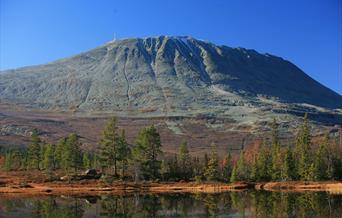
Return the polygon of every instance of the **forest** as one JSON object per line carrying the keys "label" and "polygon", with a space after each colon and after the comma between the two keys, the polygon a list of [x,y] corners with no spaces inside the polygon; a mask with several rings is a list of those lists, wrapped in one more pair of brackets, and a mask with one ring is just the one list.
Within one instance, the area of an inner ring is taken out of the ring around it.
{"label": "forest", "polygon": [[275,181],[309,181],[342,180],[342,142],[341,130],[338,137],[334,136],[330,138],[328,133],[320,140],[313,142],[310,130],[308,115],[305,114],[303,122],[296,132],[295,140],[287,145],[280,144],[278,124],[275,118],[271,125],[270,135],[260,143],[257,142],[236,154],[228,153],[222,157],[218,155],[216,145],[211,143],[209,152],[201,157],[191,155],[187,142],[180,143],[178,152],[173,155],[167,155],[163,153],[160,135],[156,127],[152,125],[141,129],[133,146],[126,141],[125,131],[118,128],[117,118],[113,117],[106,122],[97,151],[88,151],[82,148],[82,144],[78,135],[73,133],[66,137],[61,139],[55,144],[48,144],[41,140],[37,129],[33,129],[30,144],[25,148],[8,148],[0,147],[0,153],[2,161],[0,168],[5,171],[13,171],[38,170],[52,176],[57,172],[62,172],[68,175],[75,175],[87,169],[95,169],[103,174],[100,179],[110,183],[117,180],[126,181],[193,181],[200,182],[211,181],[228,182],[232,183],[240,181],[258,182]]}

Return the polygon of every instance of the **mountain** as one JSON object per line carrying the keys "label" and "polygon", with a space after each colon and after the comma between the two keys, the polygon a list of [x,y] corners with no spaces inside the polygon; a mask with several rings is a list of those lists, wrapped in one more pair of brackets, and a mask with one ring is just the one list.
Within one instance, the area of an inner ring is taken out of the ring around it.
{"label": "mountain", "polygon": [[[283,123],[284,130],[298,122],[305,112],[309,113],[309,117],[320,125],[329,125],[342,124],[342,96],[318,83],[289,61],[269,54],[261,54],[254,50],[221,46],[189,37],[161,37],[123,39],[113,41],[81,54],[42,65],[27,67],[0,72],[0,132],[0,143],[12,140],[1,140],[10,135],[25,135],[33,127],[41,128],[50,136],[55,133],[63,135],[65,131],[82,131],[90,121],[86,120],[81,123],[73,124],[75,117],[89,117],[115,115],[125,118],[154,119],[183,117],[191,120],[182,121],[176,120],[160,121],[165,128],[179,136],[189,136],[192,140],[197,133],[196,143],[200,143],[206,138],[220,141],[220,136],[228,145],[232,137],[237,136],[237,131],[259,133],[274,116]],[[55,118],[42,118],[41,112],[59,113],[61,117],[71,113],[71,122]],[[136,121],[124,121],[130,129],[130,123],[139,126],[142,122]],[[164,136],[170,141],[172,137],[164,132]],[[88,131],[84,137],[94,133]],[[202,123],[197,119],[206,119]],[[72,130],[71,125],[77,125]],[[222,136],[217,135],[220,130]],[[204,131],[209,133],[203,136]],[[229,136],[226,131],[231,131]]]}
{"label": "mountain", "polygon": [[267,54],[261,54],[253,50],[216,45],[189,37],[172,37],[163,36],[152,38],[137,38],[114,41],[89,51],[73,57],[60,60],[48,64],[3,71],[0,75],[0,95],[1,99],[26,105],[35,108],[103,112],[145,113],[159,115],[190,114],[201,112],[219,112],[235,105],[256,104],[266,98],[285,103],[304,103],[327,108],[342,108],[342,97],[314,80],[293,64],[279,57]]}

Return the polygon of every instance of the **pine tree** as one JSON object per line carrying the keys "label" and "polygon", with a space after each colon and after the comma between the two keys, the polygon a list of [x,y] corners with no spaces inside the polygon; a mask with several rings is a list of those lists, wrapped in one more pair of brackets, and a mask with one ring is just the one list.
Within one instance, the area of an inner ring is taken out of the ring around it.
{"label": "pine tree", "polygon": [[258,172],[259,174],[258,170],[259,172],[258,166],[257,155],[253,155],[253,159],[251,165],[252,163],[251,168],[251,172],[250,179],[253,181],[257,181],[258,179]]}
{"label": "pine tree", "polygon": [[330,142],[329,133],[326,133],[322,145],[324,148],[325,153],[326,157],[326,167],[327,169],[325,174],[326,178],[327,179],[331,179],[333,178],[334,170],[334,165],[333,163],[334,155],[338,155],[341,154],[340,159],[341,162],[342,160],[342,149],[338,149],[338,151],[333,151],[332,146],[332,145]]}
{"label": "pine tree", "polygon": [[44,163],[45,153],[47,146],[47,144],[45,144],[41,143],[40,150],[40,154],[41,160],[39,165],[40,167],[40,169],[44,169],[45,168]]}
{"label": "pine tree", "polygon": [[170,169],[169,165],[165,159],[164,158],[161,162],[161,168],[160,173],[163,181],[166,181],[168,178],[170,174]]}
{"label": "pine tree", "polygon": [[193,177],[198,179],[202,179],[203,171],[203,169],[202,162],[201,162],[199,157],[195,157],[192,159],[193,173]]}
{"label": "pine tree", "polygon": [[329,138],[326,138],[327,143],[329,147],[329,157],[328,168],[329,177],[330,179],[339,180],[341,181],[342,179],[342,130],[339,131],[339,136],[334,144],[330,144],[329,142]]}
{"label": "pine tree", "polygon": [[18,159],[19,157],[18,164],[20,165],[19,167],[20,169],[24,169],[27,170],[28,168],[27,160],[28,158],[27,150],[26,148],[24,149],[22,151],[22,148],[19,152],[19,156]]}
{"label": "pine tree", "polygon": [[237,175],[237,168],[235,164],[232,170],[232,173],[230,178],[230,182],[233,183],[237,181],[238,180]]}
{"label": "pine tree", "polygon": [[230,177],[232,173],[232,160],[231,153],[228,153],[225,158],[224,160],[222,172],[222,177],[224,181],[229,181],[230,179]]}
{"label": "pine tree", "polygon": [[176,180],[179,180],[181,176],[180,175],[180,168],[179,164],[180,165],[178,160],[178,156],[176,153],[173,158],[170,161],[170,177]]}
{"label": "pine tree", "polygon": [[192,168],[191,164],[191,160],[187,144],[186,142],[182,142],[180,146],[179,151],[178,157],[180,169],[180,177],[185,180],[189,180],[191,178],[192,174],[191,170]]}
{"label": "pine tree", "polygon": [[46,171],[50,172],[55,169],[55,146],[48,144],[46,147],[44,154],[43,165]]}
{"label": "pine tree", "polygon": [[297,136],[296,149],[296,155],[298,159],[298,164],[297,168],[299,177],[302,180],[309,180],[310,174],[311,161],[309,152],[310,150],[311,142],[310,131],[308,121],[308,117],[307,113],[305,113],[304,120],[302,125]]}
{"label": "pine tree", "polygon": [[70,134],[67,139],[65,145],[65,149],[63,152],[62,157],[62,161],[64,164],[64,168],[69,174],[70,170],[70,169],[74,169],[74,173],[75,172],[82,167],[82,153],[78,136],[74,133],[72,134]]}
{"label": "pine tree", "polygon": [[92,168],[92,165],[91,156],[89,152],[84,152],[83,155],[82,160],[83,164],[83,168],[88,169]]}
{"label": "pine tree", "polygon": [[278,125],[275,118],[274,117],[272,124],[272,171],[271,176],[273,181],[280,179],[281,173],[281,162],[280,149],[280,145],[278,135]]}
{"label": "pine tree", "polygon": [[211,146],[211,150],[210,157],[208,161],[208,164],[204,175],[208,181],[213,181],[218,179],[219,172],[218,171],[218,162],[217,149],[215,144],[212,144]]}
{"label": "pine tree", "polygon": [[134,181],[137,182],[141,179],[142,175],[143,176],[141,172],[143,167],[142,165],[145,161],[144,156],[144,151],[142,146],[141,145],[137,145],[132,148],[132,158],[130,162],[130,166],[131,164],[134,171]]}
{"label": "pine tree", "polygon": [[12,153],[11,151],[7,151],[5,155],[5,160],[4,167],[6,171],[11,171],[12,169],[12,161],[13,163],[12,157]]}
{"label": "pine tree", "polygon": [[257,165],[257,171],[256,180],[259,181],[269,181],[271,178],[271,171],[272,159],[271,155],[269,151],[269,147],[267,145],[265,141],[264,140],[259,156],[258,154]]}
{"label": "pine tree", "polygon": [[203,166],[203,173],[205,171],[208,166],[208,162],[209,160],[208,155],[206,152],[204,155],[203,163],[204,161]]}
{"label": "pine tree", "polygon": [[113,169],[113,173],[116,177],[117,175],[117,165],[119,157],[119,153],[118,149],[121,140],[117,132],[118,131],[117,124],[117,118],[113,117],[107,121],[103,134],[102,138],[100,142],[101,147],[100,154],[100,158],[102,166],[103,169],[107,168],[111,168]]}
{"label": "pine tree", "polygon": [[30,169],[31,168],[38,169],[39,171],[40,167],[40,163],[42,159],[41,152],[41,141],[38,135],[38,133],[37,129],[33,129],[31,137],[31,143],[28,148],[29,162]]}
{"label": "pine tree", "polygon": [[294,179],[295,175],[295,168],[293,155],[292,150],[288,147],[285,152],[284,156],[283,171],[282,178],[287,181],[292,180]]}
{"label": "pine tree", "polygon": [[117,155],[119,162],[120,160],[121,170],[121,177],[124,178],[125,178],[125,170],[128,166],[128,162],[131,154],[131,151],[129,146],[126,140],[125,131],[126,130],[122,130],[121,137],[120,135],[118,146],[118,157]]}
{"label": "pine tree", "polygon": [[92,157],[92,159],[91,164],[92,168],[98,169],[99,167],[99,161],[98,154],[96,153],[94,153]]}
{"label": "pine tree", "polygon": [[316,179],[315,174],[315,167],[314,163],[311,163],[309,166],[308,171],[306,177],[306,179],[304,180],[312,181]]}
{"label": "pine tree", "polygon": [[20,149],[11,149],[10,151],[9,149],[7,156],[6,154],[5,163],[5,170],[8,171],[21,169],[20,168],[22,164],[21,162],[22,160],[22,151],[21,153]]}
{"label": "pine tree", "polygon": [[61,154],[61,164],[63,168],[63,170],[69,173],[70,169],[72,164],[71,165],[72,159],[72,149],[70,145],[70,143],[68,143],[68,136],[65,141],[65,142],[62,153]]}
{"label": "pine tree", "polygon": [[63,169],[65,169],[65,163],[63,161],[63,153],[65,152],[66,148],[66,142],[67,138],[64,138],[60,140],[59,141],[57,145],[55,150],[55,154],[56,168]]}
{"label": "pine tree", "polygon": [[246,174],[247,174],[246,170],[246,165],[244,156],[244,152],[243,149],[240,153],[240,155],[237,163],[236,170],[237,178],[239,181],[244,180],[248,179],[247,178]]}
{"label": "pine tree", "polygon": [[319,148],[314,158],[314,167],[313,172],[315,181],[316,180],[323,180],[327,179],[328,175],[327,176],[328,170],[328,164],[327,166],[328,160],[328,155],[327,148],[325,143],[322,143],[319,147]]}
{"label": "pine tree", "polygon": [[152,179],[156,179],[159,177],[159,173],[161,165],[161,162],[158,157],[162,154],[160,136],[156,128],[153,125],[143,129],[139,132],[136,143],[137,145],[134,152],[136,157],[141,164],[141,168],[143,175],[147,178]]}

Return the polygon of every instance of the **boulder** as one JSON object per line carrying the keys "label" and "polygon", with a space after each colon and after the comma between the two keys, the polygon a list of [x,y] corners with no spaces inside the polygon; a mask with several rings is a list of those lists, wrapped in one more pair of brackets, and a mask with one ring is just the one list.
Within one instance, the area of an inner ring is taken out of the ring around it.
{"label": "boulder", "polygon": [[67,176],[64,176],[60,177],[60,180],[65,181],[71,180],[71,177],[66,175]]}
{"label": "boulder", "polygon": [[96,169],[87,169],[84,173],[84,175],[89,176],[96,176],[97,174],[97,173]]}

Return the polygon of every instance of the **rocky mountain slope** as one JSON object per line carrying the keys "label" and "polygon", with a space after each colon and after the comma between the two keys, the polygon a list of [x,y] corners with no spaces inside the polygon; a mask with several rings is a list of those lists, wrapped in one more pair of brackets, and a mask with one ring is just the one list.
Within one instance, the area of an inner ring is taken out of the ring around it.
{"label": "rocky mountain slope", "polygon": [[[309,112],[311,120],[317,121],[318,125],[331,125],[342,124],[342,96],[325,87],[311,78],[289,61],[269,54],[260,54],[254,50],[216,45],[189,37],[161,37],[124,39],[113,41],[94,49],[69,58],[62,59],[47,64],[3,71],[0,73],[0,115],[2,138],[11,137],[13,130],[24,136],[29,129],[43,124],[27,117],[34,116],[25,114],[28,111],[40,111],[52,113],[67,113],[71,120],[78,116],[85,118],[113,115],[121,117],[143,119],[173,117],[171,121],[160,121],[164,127],[178,136],[192,136],[199,119],[207,132],[213,130],[213,139],[217,132],[223,132],[222,141],[226,131],[230,131],[231,135],[247,130],[256,134],[266,127],[265,123],[276,117],[281,121],[284,129],[296,123],[305,112]],[[175,117],[190,117],[189,125],[179,120],[174,121]],[[60,130],[51,130],[47,135],[58,132],[70,127],[60,125]],[[79,132],[82,128],[82,124],[74,128]],[[21,122],[21,126],[13,125]],[[199,136],[199,141],[204,139]],[[32,122],[32,125],[24,125]]]}
{"label": "rocky mountain slope", "polygon": [[60,60],[47,64],[5,71],[0,74],[0,99],[22,104],[29,107],[53,110],[71,110],[93,112],[117,112],[125,114],[176,115],[183,114],[192,114],[206,112],[222,113],[235,106],[253,107],[260,103],[273,101],[277,103],[304,103],[327,108],[342,108],[342,97],[314,80],[290,62],[278,57],[267,54],[261,54],[253,50],[221,46],[187,37],[170,37],[163,36],[155,38],[129,39],[114,41],[89,51],[73,57]]}

